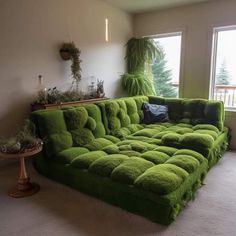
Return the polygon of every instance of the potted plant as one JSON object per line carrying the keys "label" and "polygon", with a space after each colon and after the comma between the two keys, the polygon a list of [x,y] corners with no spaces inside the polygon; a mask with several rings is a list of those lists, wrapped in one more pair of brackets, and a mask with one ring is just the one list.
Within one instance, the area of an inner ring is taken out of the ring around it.
{"label": "potted plant", "polygon": [[28,120],[26,120],[23,126],[20,130],[16,135],[16,136],[6,139],[1,138],[0,143],[0,151],[5,154],[11,154],[24,153],[35,150],[41,147],[43,143],[41,139],[38,139],[35,135],[35,128],[32,122]]}
{"label": "potted plant", "polygon": [[63,60],[71,60],[72,64],[71,63],[71,68],[72,76],[76,85],[76,90],[78,90],[78,85],[81,79],[81,68],[80,63],[82,62],[80,59],[80,51],[73,42],[69,42],[71,43],[64,43],[61,48],[60,50],[60,54]]}

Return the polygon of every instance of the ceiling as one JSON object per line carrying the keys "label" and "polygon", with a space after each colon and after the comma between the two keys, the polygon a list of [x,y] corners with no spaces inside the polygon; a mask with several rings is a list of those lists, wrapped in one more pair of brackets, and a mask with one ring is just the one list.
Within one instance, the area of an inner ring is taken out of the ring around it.
{"label": "ceiling", "polygon": [[197,3],[211,1],[213,0],[101,0],[103,1],[111,4],[121,9],[130,13],[137,13],[149,11],[153,10],[157,10],[175,7]]}

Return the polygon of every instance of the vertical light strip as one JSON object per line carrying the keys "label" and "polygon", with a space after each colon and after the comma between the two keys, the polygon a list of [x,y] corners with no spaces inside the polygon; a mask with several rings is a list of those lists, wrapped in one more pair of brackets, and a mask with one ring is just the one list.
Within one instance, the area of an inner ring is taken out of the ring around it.
{"label": "vertical light strip", "polygon": [[105,41],[108,42],[109,41],[108,36],[108,20],[106,17],[105,22]]}

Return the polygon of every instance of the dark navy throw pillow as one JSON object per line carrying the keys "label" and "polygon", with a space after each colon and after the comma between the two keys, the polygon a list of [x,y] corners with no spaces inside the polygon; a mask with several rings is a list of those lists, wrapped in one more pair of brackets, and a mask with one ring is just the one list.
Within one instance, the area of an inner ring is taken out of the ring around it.
{"label": "dark navy throw pillow", "polygon": [[142,108],[144,113],[144,117],[143,122],[145,124],[152,124],[160,122],[165,122],[169,121],[168,112],[168,106],[166,105],[160,105],[147,103],[143,103]]}

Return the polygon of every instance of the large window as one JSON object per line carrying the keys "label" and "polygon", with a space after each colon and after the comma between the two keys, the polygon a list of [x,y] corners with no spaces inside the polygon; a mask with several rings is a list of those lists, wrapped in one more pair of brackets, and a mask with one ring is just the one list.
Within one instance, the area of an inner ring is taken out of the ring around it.
{"label": "large window", "polygon": [[181,46],[181,33],[170,33],[172,34],[167,34],[155,36],[154,40],[162,52],[162,56],[161,60],[155,61],[152,67],[154,87],[157,95],[165,97],[179,97],[179,86],[180,68]]}
{"label": "large window", "polygon": [[232,110],[236,110],[236,26],[232,26],[228,27],[214,28],[213,43],[212,62],[211,75],[210,98],[223,101],[225,105],[226,109]]}

